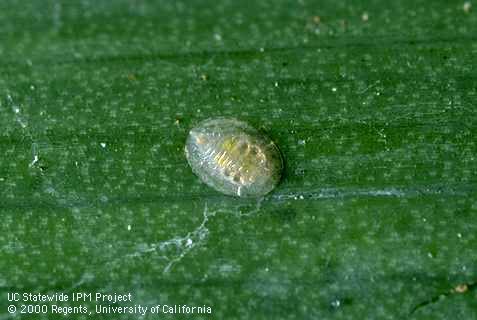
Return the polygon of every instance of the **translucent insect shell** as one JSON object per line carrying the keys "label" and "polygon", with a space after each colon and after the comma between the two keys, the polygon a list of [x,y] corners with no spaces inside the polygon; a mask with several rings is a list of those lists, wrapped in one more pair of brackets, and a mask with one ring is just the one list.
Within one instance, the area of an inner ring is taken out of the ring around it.
{"label": "translucent insect shell", "polygon": [[243,197],[256,197],[264,195],[271,191],[280,181],[283,169],[283,161],[280,151],[273,141],[245,122],[230,118],[216,118],[203,121],[189,132],[185,147],[186,157],[194,173],[205,183],[216,190],[228,195]]}

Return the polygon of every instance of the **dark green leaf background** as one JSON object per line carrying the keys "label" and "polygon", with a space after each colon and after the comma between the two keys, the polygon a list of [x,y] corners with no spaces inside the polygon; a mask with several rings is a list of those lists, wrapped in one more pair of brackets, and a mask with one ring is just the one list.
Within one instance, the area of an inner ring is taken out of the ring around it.
{"label": "dark green leaf background", "polygon": [[[7,312],[7,292],[132,292],[134,305],[179,304],[212,306],[213,315],[168,317],[182,319],[477,319],[477,138],[477,8],[464,1],[307,1],[108,1],[3,1],[0,9],[0,319],[19,319]],[[265,199],[249,200],[226,197],[203,185],[190,171],[182,150],[188,130],[203,119],[217,116],[235,116],[267,132],[281,148],[287,163],[283,182]],[[139,316],[74,316],[70,319],[134,319]],[[31,318],[65,318],[48,314]],[[168,318],[149,314],[146,319]]]}

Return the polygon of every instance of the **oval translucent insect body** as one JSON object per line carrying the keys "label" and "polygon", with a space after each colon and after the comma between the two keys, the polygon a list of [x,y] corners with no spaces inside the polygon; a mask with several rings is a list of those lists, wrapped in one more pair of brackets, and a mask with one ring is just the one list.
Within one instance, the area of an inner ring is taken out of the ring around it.
{"label": "oval translucent insect body", "polygon": [[225,194],[243,197],[255,197],[265,195],[277,185],[280,180],[283,168],[283,161],[280,151],[273,141],[245,122],[230,118],[216,118],[203,121],[189,132],[185,147],[186,157],[193,171],[205,183],[211,187]]}

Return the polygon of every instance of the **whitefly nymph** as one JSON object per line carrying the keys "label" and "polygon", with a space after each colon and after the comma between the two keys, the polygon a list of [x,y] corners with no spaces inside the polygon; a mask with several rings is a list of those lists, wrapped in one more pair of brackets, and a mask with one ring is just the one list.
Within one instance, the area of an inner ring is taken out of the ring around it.
{"label": "whitefly nymph", "polygon": [[283,169],[283,161],[280,151],[273,141],[245,122],[230,118],[216,118],[206,120],[200,123],[189,132],[185,147],[185,155],[194,173],[205,183],[218,191],[228,195],[243,197],[259,197],[268,193],[279,183]]}

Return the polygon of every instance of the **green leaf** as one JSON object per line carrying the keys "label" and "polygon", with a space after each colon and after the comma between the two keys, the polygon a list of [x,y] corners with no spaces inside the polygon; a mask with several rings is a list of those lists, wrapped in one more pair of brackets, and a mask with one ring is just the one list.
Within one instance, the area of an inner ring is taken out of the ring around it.
{"label": "green leaf", "polygon": [[[96,306],[172,305],[211,306],[212,314],[191,315],[187,318],[244,319],[477,319],[477,138],[477,85],[475,73],[477,50],[477,14],[470,2],[406,0],[388,3],[376,1],[185,1],[4,1],[0,2],[0,298],[0,319],[20,318],[21,301],[9,302],[7,293],[67,293],[71,301],[55,303],[60,306],[84,306],[94,313]],[[282,183],[264,199],[249,200],[224,196],[201,183],[188,166],[182,149],[189,129],[203,119],[219,116],[237,117],[266,132],[283,151],[287,167]],[[132,293],[131,302],[72,302],[73,293]],[[70,318],[133,319],[139,314],[74,315]],[[33,318],[65,318],[51,310],[53,302],[42,303],[49,311]],[[184,316],[148,313],[146,319]],[[8,305],[19,307],[15,314],[8,314]]]}

